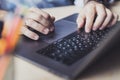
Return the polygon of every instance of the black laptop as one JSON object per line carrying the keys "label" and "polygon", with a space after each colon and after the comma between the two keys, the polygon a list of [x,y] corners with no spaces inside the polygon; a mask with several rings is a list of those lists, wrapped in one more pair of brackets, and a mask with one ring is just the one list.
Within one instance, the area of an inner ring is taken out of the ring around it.
{"label": "black laptop", "polygon": [[55,22],[55,31],[46,36],[42,35],[42,37],[37,41],[33,41],[29,39],[24,36],[22,36],[20,40],[17,48],[15,54],[16,52],[16,56],[26,60],[26,59],[28,60],[38,67],[42,68],[56,74],[57,75],[71,80],[77,78],[77,77],[82,71],[99,57],[103,54],[108,53],[106,52],[112,48],[114,44],[117,44],[119,37],[120,39],[119,33],[120,35],[120,22],[117,22],[117,24],[110,28],[107,28],[103,30],[91,31],[90,33],[86,33],[84,29],[84,28],[79,31],[77,31],[77,28],[76,19],[78,15],[79,14],[74,14],[62,19]]}

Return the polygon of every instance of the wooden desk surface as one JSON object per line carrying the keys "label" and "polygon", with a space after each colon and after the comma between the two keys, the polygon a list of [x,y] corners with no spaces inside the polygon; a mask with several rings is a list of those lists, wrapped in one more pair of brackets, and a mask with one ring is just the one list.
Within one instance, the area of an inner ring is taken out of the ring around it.
{"label": "wooden desk surface", "polygon": [[[120,55],[116,52],[118,51],[112,53],[116,54],[111,57],[112,56],[108,56],[108,59],[104,58],[93,65],[84,71],[83,74],[81,74],[79,79],[77,80],[120,80],[120,65],[119,60],[120,62]],[[50,73],[51,72],[47,72],[47,71],[40,68],[32,64],[31,63],[31,62],[24,60],[20,58],[15,57],[14,59],[14,63],[15,73],[14,80],[65,80],[55,75]],[[80,11],[80,9],[79,9],[74,6],[70,6],[66,7],[61,7],[57,8],[45,9],[44,10],[52,15],[53,15],[56,17],[56,21],[57,20],[68,15],[75,13]],[[116,3],[117,6],[113,6],[112,9],[115,12],[120,15],[120,2]],[[112,58],[115,57],[115,59]],[[120,18],[119,19],[120,21]]]}

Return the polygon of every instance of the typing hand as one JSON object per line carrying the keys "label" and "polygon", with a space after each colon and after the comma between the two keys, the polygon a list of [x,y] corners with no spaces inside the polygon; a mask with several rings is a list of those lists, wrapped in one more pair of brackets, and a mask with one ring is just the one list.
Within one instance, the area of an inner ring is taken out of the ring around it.
{"label": "typing hand", "polygon": [[48,33],[53,31],[54,29],[54,23],[55,17],[51,16],[47,13],[37,8],[30,8],[27,15],[26,15],[24,27],[23,25],[22,30],[22,34],[23,34],[29,38],[34,40],[38,40],[40,36],[36,33],[30,30],[29,28],[31,28],[43,34],[48,34]]}
{"label": "typing hand", "polygon": [[102,4],[98,2],[94,1],[91,1],[87,3],[82,10],[79,15],[77,21],[78,27],[79,29],[85,26],[85,30],[88,34],[91,30],[95,30],[94,31],[98,29],[102,30],[106,27],[109,27],[113,25],[117,22],[118,16],[118,15],[112,12]]}

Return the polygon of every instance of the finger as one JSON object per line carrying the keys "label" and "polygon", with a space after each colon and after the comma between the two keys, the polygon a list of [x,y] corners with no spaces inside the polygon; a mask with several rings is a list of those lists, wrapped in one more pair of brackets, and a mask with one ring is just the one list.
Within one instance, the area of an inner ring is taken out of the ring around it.
{"label": "finger", "polygon": [[35,21],[31,19],[27,19],[25,22],[25,25],[30,27],[39,32],[40,32],[44,34],[48,34],[49,33],[49,29],[40,24]]}
{"label": "finger", "polygon": [[53,16],[51,16],[52,21],[54,22],[55,21],[55,17]]}
{"label": "finger", "polygon": [[84,26],[85,22],[85,15],[81,13],[80,15],[79,13],[79,15],[76,22],[77,22],[78,28],[79,29],[80,29]]}
{"label": "finger", "polygon": [[33,40],[38,40],[39,38],[39,36],[35,33],[29,30],[27,27],[23,26],[21,29],[22,34],[23,34],[27,37]]}
{"label": "finger", "polygon": [[54,30],[54,25],[53,24],[55,20],[55,17],[53,16],[51,16],[47,13],[42,10],[41,10],[37,8],[31,8],[30,11],[38,14],[39,15],[43,15],[44,18],[50,22],[51,23],[47,26],[51,25],[53,27],[49,27],[51,32],[52,31]]}
{"label": "finger", "polygon": [[42,15],[39,15],[35,13],[32,12],[28,14],[26,18],[35,20],[36,21],[46,27],[47,27],[51,26],[51,22],[43,17]]}
{"label": "finger", "polygon": [[55,27],[50,27],[50,31],[53,32],[55,29]]}
{"label": "finger", "polygon": [[86,13],[86,19],[85,30],[88,34],[90,32],[93,26],[94,18],[95,18],[95,14],[96,12],[94,8],[90,8],[92,9],[90,11]]}
{"label": "finger", "polygon": [[106,18],[106,13],[105,9],[103,5],[99,4],[99,6],[96,6],[97,17],[94,23],[93,28],[94,31],[98,29],[103,23],[105,18]]}
{"label": "finger", "polygon": [[107,15],[105,20],[102,25],[99,29],[102,30],[106,27],[107,27],[107,26],[110,22],[113,16],[112,12],[108,9],[106,9],[106,13]]}
{"label": "finger", "polygon": [[33,7],[28,10],[35,13],[37,13],[39,15],[43,15],[44,18],[49,19],[50,19],[50,15],[44,11],[38,8]]}
{"label": "finger", "polygon": [[55,27],[54,25],[55,17],[53,16],[52,15],[50,19],[51,25],[49,28],[51,32],[54,31]]}
{"label": "finger", "polygon": [[113,16],[113,17],[112,21],[108,27],[110,27],[114,25],[114,23],[115,25],[119,17],[118,15],[114,13]]}

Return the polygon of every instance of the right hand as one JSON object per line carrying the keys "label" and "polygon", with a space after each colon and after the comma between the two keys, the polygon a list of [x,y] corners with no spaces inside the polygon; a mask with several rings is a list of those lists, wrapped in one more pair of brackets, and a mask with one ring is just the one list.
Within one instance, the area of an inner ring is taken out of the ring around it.
{"label": "right hand", "polygon": [[89,33],[92,29],[93,30],[96,31],[97,29],[102,30],[107,27],[110,27],[114,25],[114,23],[115,25],[117,21],[119,16],[116,14],[112,12],[112,11],[102,4],[98,2],[94,1],[89,1],[84,7],[80,13],[77,19],[78,28],[80,29],[84,27],[85,27],[85,32]]}
{"label": "right hand", "polygon": [[27,15],[25,17],[25,23],[22,28],[21,30],[22,34],[23,34],[29,38],[33,40],[38,40],[40,36],[36,33],[30,30],[29,28],[33,28],[32,29],[37,31],[43,34],[48,34],[48,33],[53,31],[54,29],[54,25],[55,17],[51,16],[47,13],[37,8],[30,8]]}

